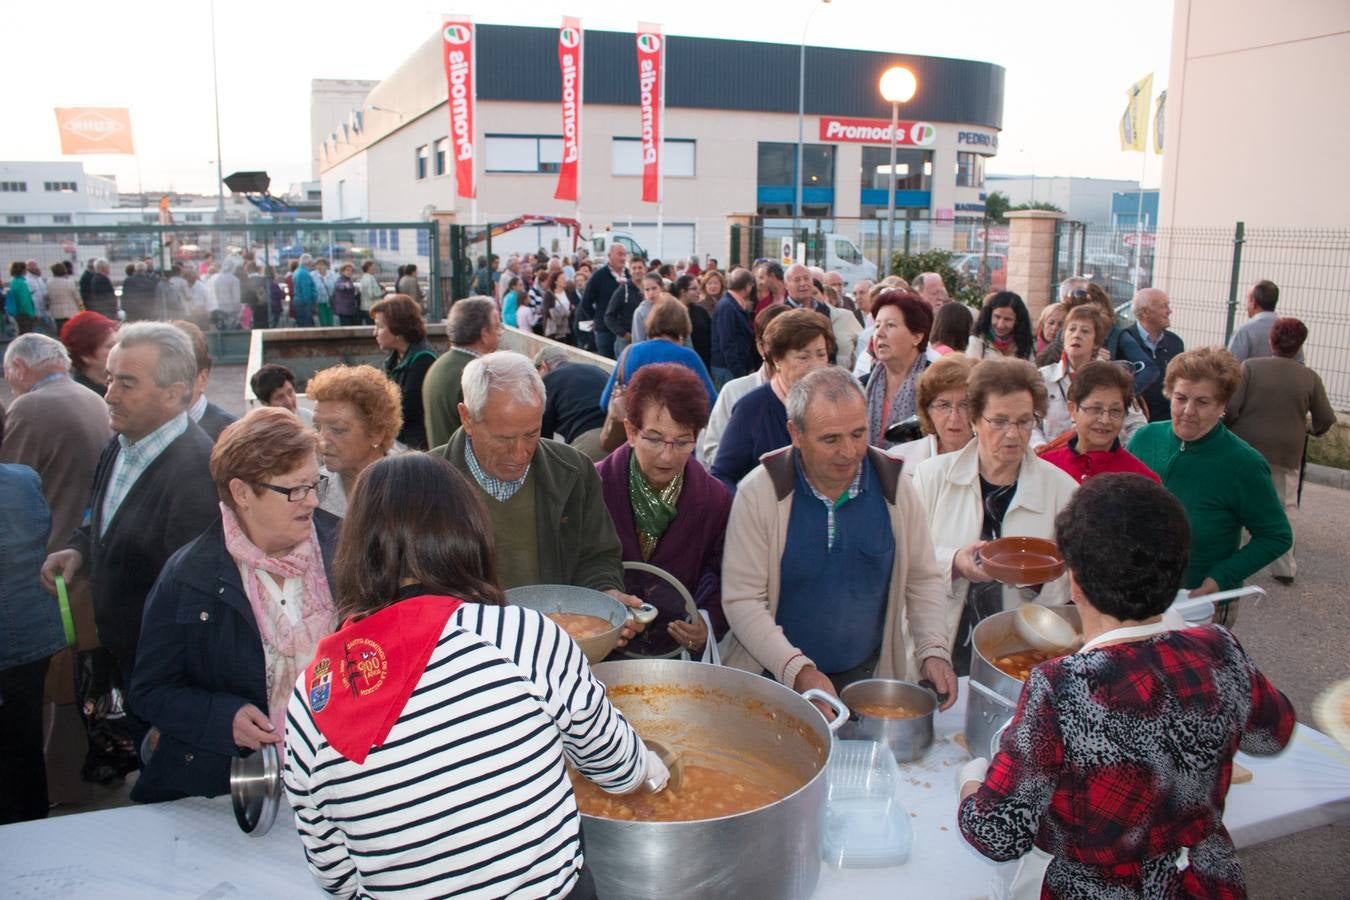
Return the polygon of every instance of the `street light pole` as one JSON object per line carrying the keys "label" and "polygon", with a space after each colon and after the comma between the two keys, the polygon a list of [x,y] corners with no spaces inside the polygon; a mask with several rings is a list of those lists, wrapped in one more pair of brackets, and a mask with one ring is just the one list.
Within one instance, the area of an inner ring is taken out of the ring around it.
{"label": "street light pole", "polygon": [[888,223],[885,268],[888,275],[893,273],[894,266],[895,194],[897,183],[896,177],[899,111],[900,104],[911,100],[917,89],[917,79],[910,70],[902,66],[893,66],[885,71],[880,80],[879,86],[883,99],[892,104],[892,118],[890,138],[890,164],[888,194]]}
{"label": "street light pole", "polygon": [[795,153],[793,221],[792,237],[794,253],[800,218],[802,214],[802,178],[804,131],[805,52],[807,37],[811,20],[822,5],[828,5],[833,0],[820,0],[820,4],[813,6],[804,26],[800,46],[799,61],[798,135]]}
{"label": "street light pole", "polygon": [[217,64],[214,5],[214,0],[210,1],[213,87],[216,144],[217,146],[216,161],[218,173],[218,212],[217,225],[223,227],[225,216],[223,169],[221,150]]}

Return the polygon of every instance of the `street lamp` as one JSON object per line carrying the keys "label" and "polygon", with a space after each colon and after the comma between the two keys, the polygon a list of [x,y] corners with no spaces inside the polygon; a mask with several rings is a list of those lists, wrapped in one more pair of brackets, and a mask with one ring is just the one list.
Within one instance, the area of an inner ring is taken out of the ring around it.
{"label": "street lamp", "polygon": [[811,20],[822,5],[828,5],[833,0],[821,0],[818,4],[814,5],[804,25],[799,56],[799,93],[798,116],[798,137],[795,156],[794,189],[793,222],[792,239],[795,254],[797,232],[801,215],[804,125],[805,57],[807,35]]}
{"label": "street lamp", "polygon": [[892,274],[894,267],[893,257],[895,222],[895,203],[899,105],[912,99],[917,89],[917,78],[907,67],[893,66],[885,71],[881,77],[879,85],[881,96],[892,105],[888,202],[888,230],[886,246],[886,274]]}

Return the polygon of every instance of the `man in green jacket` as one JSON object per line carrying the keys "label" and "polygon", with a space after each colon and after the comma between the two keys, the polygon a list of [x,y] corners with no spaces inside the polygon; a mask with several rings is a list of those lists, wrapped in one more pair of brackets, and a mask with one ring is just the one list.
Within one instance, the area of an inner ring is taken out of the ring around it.
{"label": "man in green jacket", "polygon": [[448,442],[461,423],[458,408],[462,399],[461,376],[465,368],[474,358],[497,351],[502,328],[495,302],[491,298],[478,296],[462,299],[452,305],[447,321],[447,330],[452,350],[440,356],[427,372],[422,385],[422,401],[428,446],[437,447]]}

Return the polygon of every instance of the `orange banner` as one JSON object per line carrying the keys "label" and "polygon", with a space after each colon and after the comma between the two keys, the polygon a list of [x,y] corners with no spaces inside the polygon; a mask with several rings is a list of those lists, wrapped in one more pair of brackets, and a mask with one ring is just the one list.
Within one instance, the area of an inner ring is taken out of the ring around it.
{"label": "orange banner", "polygon": [[134,154],[129,110],[125,108],[81,108],[55,108],[62,154]]}

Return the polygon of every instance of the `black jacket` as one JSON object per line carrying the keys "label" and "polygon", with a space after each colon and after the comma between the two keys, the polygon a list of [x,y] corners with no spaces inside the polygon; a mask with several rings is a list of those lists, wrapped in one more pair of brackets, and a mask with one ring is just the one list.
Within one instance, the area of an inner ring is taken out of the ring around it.
{"label": "black jacket", "polygon": [[225,428],[239,419],[213,403],[208,402],[202,417],[197,424],[210,437],[213,442],[217,441]]}
{"label": "black jacket", "polygon": [[157,280],[148,275],[138,273],[127,276],[123,283],[122,296],[122,305],[128,321],[152,320],[160,318],[160,305],[158,301],[158,285]]}
{"label": "black jacket", "polygon": [[397,439],[412,450],[424,450],[428,448],[422,390],[427,373],[436,360],[436,354],[429,342],[425,340],[410,346],[400,358],[396,351],[390,353],[385,362],[385,374],[400,388],[403,423]]}
{"label": "black jacket", "polygon": [[95,272],[90,280],[88,294],[85,298],[86,309],[99,313],[115,321],[117,316],[118,302],[114,287],[109,277],[101,273]]}
{"label": "black jacket", "polygon": [[641,289],[631,282],[617,286],[608,304],[604,317],[606,328],[618,338],[623,338],[626,334],[631,336],[633,316],[645,297]]}
{"label": "black jacket", "polygon": [[[268,705],[263,644],[235,561],[226,550],[222,524],[218,519],[202,534],[172,556],[159,577],[146,604],[139,651],[131,687],[131,703],[138,715],[161,731],[157,749],[141,773],[131,795],[136,801],[151,802],[194,796],[214,796],[229,792],[229,761],[240,753],[233,740],[233,719],[240,707],[251,703],[266,714]],[[328,581],[341,520],[318,509],[314,520]]]}
{"label": "black jacket", "polygon": [[121,448],[115,436],[104,450],[96,468],[90,503],[91,521],[74,531],[67,546],[80,551],[91,579],[95,617],[100,640],[124,668],[130,668],[134,660],[145,600],[169,557],[219,518],[218,495],[208,467],[213,442],[201,428],[189,421],[187,430],[171,443],[135,482],[101,538],[102,509],[114,463]]}
{"label": "black jacket", "polygon": [[620,283],[606,263],[595,270],[587,283],[575,316],[577,322],[593,321],[595,332],[608,332],[611,330],[604,324],[609,301]]}
{"label": "black jacket", "polygon": [[570,445],[581,433],[604,426],[606,412],[599,407],[600,398],[608,381],[608,374],[598,367],[583,363],[564,363],[543,377],[546,399],[542,422],[541,436],[547,438],[560,434]]}

